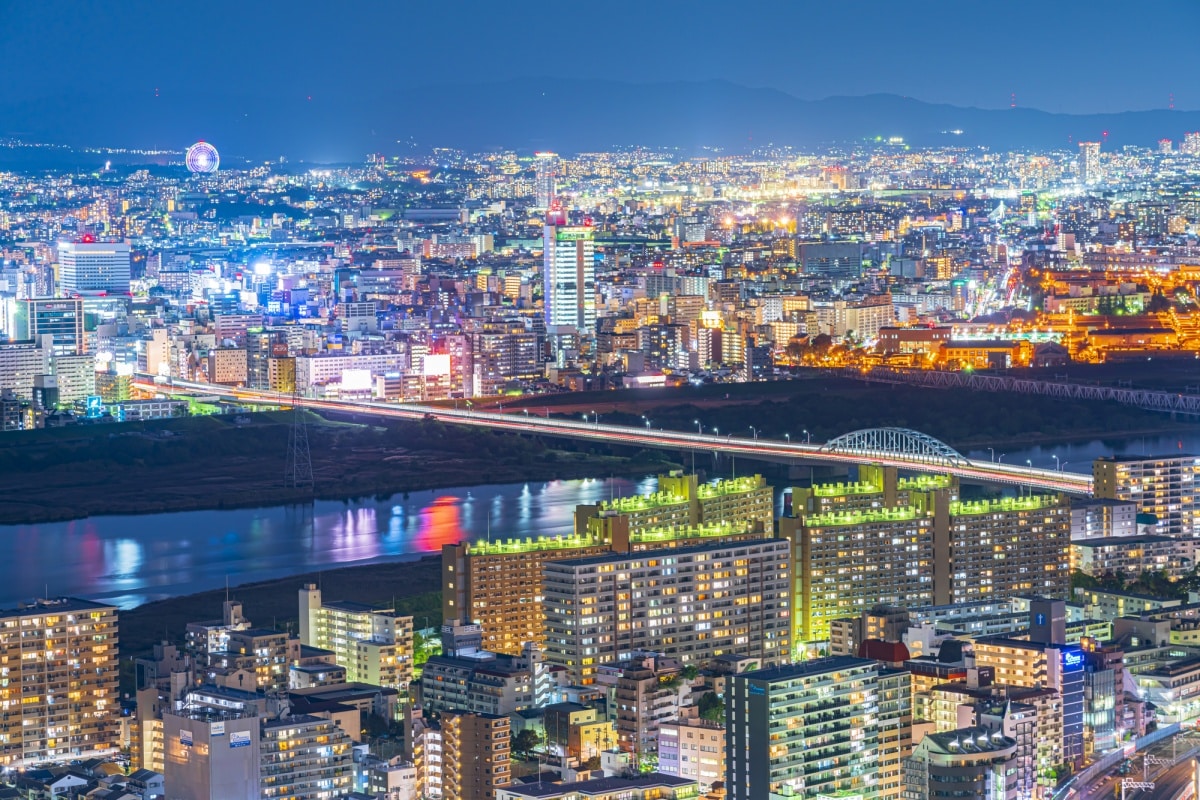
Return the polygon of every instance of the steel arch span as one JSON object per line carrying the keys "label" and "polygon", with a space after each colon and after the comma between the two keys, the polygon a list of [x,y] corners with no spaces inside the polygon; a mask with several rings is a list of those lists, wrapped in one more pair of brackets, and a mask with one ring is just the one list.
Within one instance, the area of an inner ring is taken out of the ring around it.
{"label": "steel arch span", "polygon": [[968,459],[940,440],[918,431],[895,427],[859,429],[829,440],[821,449],[832,453],[874,455],[883,454],[915,458],[923,462],[952,466],[968,464]]}

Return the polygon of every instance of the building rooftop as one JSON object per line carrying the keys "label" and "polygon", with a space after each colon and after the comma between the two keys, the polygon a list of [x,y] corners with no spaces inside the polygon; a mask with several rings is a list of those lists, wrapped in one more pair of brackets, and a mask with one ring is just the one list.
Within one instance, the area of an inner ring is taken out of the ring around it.
{"label": "building rooftop", "polygon": [[945,754],[964,753],[980,753],[1004,750],[1017,746],[1016,740],[1005,736],[998,730],[979,727],[973,727],[940,733],[926,734],[925,738],[930,748]]}
{"label": "building rooftop", "polygon": [[847,669],[870,667],[876,667],[876,662],[868,659],[846,656],[832,656],[798,663],[743,673],[740,677],[750,680],[773,682]]}
{"label": "building rooftop", "polygon": [[572,568],[606,563],[612,561],[644,561],[650,559],[671,557],[676,558],[687,555],[771,544],[782,544],[791,547],[787,540],[779,538],[766,538],[746,541],[698,545],[665,550],[659,550],[630,553],[610,553],[587,557],[550,562],[546,567],[554,569],[561,567]]}
{"label": "building rooftop", "polygon": [[579,795],[614,795],[624,790],[664,787],[676,788],[695,784],[694,780],[653,772],[628,778],[622,777],[609,777],[569,783],[556,783],[540,782],[522,785],[510,785],[504,789],[509,793],[517,793],[528,798],[551,798],[566,794]]}
{"label": "building rooftop", "polygon": [[379,608],[368,604],[352,601],[340,600],[338,601],[323,601],[322,606],[326,608],[352,613],[369,613],[380,614],[390,616],[397,616],[393,609]]}
{"label": "building rooftop", "polygon": [[19,617],[45,614],[50,613],[75,613],[107,610],[116,611],[116,606],[73,597],[62,597],[51,599],[39,599],[35,602],[15,609],[6,609],[0,610],[0,618]]}

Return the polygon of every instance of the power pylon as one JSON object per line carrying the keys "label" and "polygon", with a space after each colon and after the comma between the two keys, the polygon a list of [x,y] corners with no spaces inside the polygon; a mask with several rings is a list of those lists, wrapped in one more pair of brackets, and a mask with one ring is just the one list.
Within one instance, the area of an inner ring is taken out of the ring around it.
{"label": "power pylon", "polygon": [[311,456],[304,413],[299,401],[298,387],[293,386],[292,403],[293,417],[290,428],[284,480],[285,488],[294,489],[308,488],[311,492],[314,486]]}

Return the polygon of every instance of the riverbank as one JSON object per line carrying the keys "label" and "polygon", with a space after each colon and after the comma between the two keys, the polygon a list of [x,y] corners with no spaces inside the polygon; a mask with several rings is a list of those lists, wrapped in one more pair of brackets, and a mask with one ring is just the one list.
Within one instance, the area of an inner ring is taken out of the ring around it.
{"label": "riverbank", "polygon": [[151,602],[120,613],[120,653],[123,660],[148,654],[155,644],[164,640],[181,644],[187,623],[221,618],[223,605],[227,597],[242,602],[244,615],[257,626],[296,631],[299,614],[298,591],[306,583],[316,583],[327,600],[345,600],[395,608],[399,613],[413,615],[416,627],[438,626],[441,622],[441,563],[439,555],[417,555],[412,558],[362,566],[352,566],[239,585],[228,589],[212,590]]}
{"label": "riverbank", "polygon": [[246,414],[13,433],[0,438],[0,478],[6,490],[0,501],[0,525],[72,520],[96,515],[120,515],[275,506],[319,500],[350,500],[455,486],[607,476],[642,476],[673,467],[665,453],[646,451],[627,455],[574,449],[571,442],[553,442],[553,448],[540,439],[427,422],[389,422],[377,425],[343,423],[309,414],[308,432],[314,479],[313,490],[290,490],[283,487],[291,412]]}

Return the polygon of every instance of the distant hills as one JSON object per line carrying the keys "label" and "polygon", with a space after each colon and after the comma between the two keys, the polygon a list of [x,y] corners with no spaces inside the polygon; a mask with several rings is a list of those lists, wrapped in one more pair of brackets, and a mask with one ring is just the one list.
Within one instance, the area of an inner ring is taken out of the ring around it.
{"label": "distant hills", "polygon": [[1200,130],[1200,112],[1164,110],[1085,115],[1056,114],[1030,109],[985,109],[956,107],[885,94],[806,101],[777,90],[747,87],[719,81],[632,84],[619,82],[540,78],[506,82],[432,86],[365,93],[355,88],[335,97],[283,96],[269,92],[222,97],[206,91],[182,96],[60,97],[19,104],[0,104],[0,135],[83,146],[182,148],[199,138],[214,142],[223,153],[263,159],[286,155],[289,159],[325,162],[358,161],[368,152],[398,154],[413,146],[425,153],[430,147],[548,149],[569,153],[634,145],[677,148],[689,154],[710,146],[737,153],[770,143],[812,148],[900,136],[911,146],[982,145],[1003,149],[1073,148],[1079,140],[1101,140],[1107,130],[1107,146],[1151,145],[1163,137],[1181,141],[1184,131]]}

